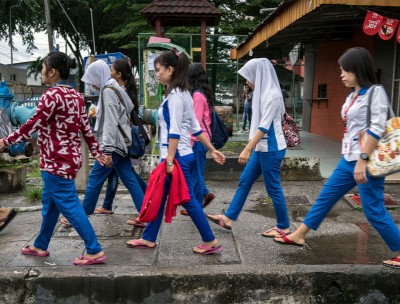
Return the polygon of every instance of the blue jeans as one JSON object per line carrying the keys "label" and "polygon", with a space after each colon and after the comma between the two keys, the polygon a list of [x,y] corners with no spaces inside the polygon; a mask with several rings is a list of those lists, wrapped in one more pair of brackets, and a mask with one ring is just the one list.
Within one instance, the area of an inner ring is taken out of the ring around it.
{"label": "blue jeans", "polygon": [[200,204],[203,208],[204,202],[204,198],[209,192],[209,191],[204,181],[204,173],[206,162],[206,158],[207,150],[205,146],[200,142],[196,141],[193,146],[194,160],[194,164],[191,175],[193,184],[194,192],[196,199]]}
{"label": "blue jeans", "polygon": [[[115,197],[117,191],[118,185],[118,174],[114,168],[108,177],[108,181],[105,196],[105,198],[103,202],[102,207],[107,210],[112,210],[113,201]],[[147,186],[143,179],[138,175],[134,169],[132,169],[134,174],[136,177],[140,186],[140,187],[144,193],[147,187]]]}
{"label": "blue jeans", "polygon": [[363,210],[367,219],[380,235],[392,251],[400,251],[400,232],[390,215],[384,206],[384,177],[380,178],[376,178],[372,177],[367,174],[368,182],[364,184],[356,184],[354,177],[354,169],[357,161],[348,162],[343,157],[338,165],[324,186],[320,193],[318,198],[308,213],[304,220],[304,224],[310,229],[317,230],[319,226],[327,214],[340,198],[357,185],[359,190]]}
{"label": "blue jeans", "polygon": [[252,113],[252,109],[249,105],[249,104],[245,102],[244,104],[243,119],[243,123],[242,130],[244,131],[246,128],[246,124],[248,119],[249,125],[249,130],[250,128]]}
{"label": "blue jeans", "polygon": [[96,205],[103,185],[105,181],[114,168],[121,180],[130,193],[136,208],[140,212],[141,207],[144,196],[144,193],[140,185],[136,176],[133,171],[129,157],[123,157],[117,153],[112,153],[112,160],[113,164],[111,168],[101,166],[96,160],[90,173],[87,187],[84,199],[82,205],[87,215],[93,214]]}
{"label": "blue jeans", "polygon": [[285,229],[289,227],[289,220],[285,200],[280,182],[280,170],[281,164],[286,152],[286,148],[280,151],[268,152],[253,152],[240,177],[238,188],[225,214],[229,218],[236,221],[244,205],[253,184],[259,177],[262,174],[265,187],[268,194],[272,200],[277,220],[277,227],[281,229]]}
{"label": "blue jeans", "polygon": [[96,254],[103,250],[98,241],[94,231],[80,203],[75,186],[74,180],[65,179],[42,170],[41,174],[44,184],[42,195],[42,215],[43,219],[39,234],[35,240],[34,246],[43,250],[47,250],[51,238],[60,213],[67,218],[67,219],[84,241],[86,250],[88,254]]}
{"label": "blue jeans", "polygon": [[[203,242],[209,242],[214,240],[215,238],[207,220],[204,213],[202,208],[195,198],[193,190],[193,185],[191,179],[191,169],[193,165],[194,157],[193,153],[182,157],[176,157],[176,159],[179,163],[183,172],[189,191],[191,200],[188,202],[182,205],[187,211],[201,235]],[[169,191],[170,185],[170,180],[168,176],[166,183],[164,187],[164,193],[161,206],[160,207],[157,218],[156,220],[147,224],[142,236],[143,239],[148,241],[155,242],[160,228],[163,217],[166,202]]]}

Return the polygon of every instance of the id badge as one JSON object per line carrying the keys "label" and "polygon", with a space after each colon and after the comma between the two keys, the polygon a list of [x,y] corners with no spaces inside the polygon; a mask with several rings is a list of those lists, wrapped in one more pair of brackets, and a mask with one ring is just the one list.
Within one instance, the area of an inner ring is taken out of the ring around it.
{"label": "id badge", "polygon": [[342,154],[349,154],[350,152],[350,139],[348,137],[344,137],[342,141]]}

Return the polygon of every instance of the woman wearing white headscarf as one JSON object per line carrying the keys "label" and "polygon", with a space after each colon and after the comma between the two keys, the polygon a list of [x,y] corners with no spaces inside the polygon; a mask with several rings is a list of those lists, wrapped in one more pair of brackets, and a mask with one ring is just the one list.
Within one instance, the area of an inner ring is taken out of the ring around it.
{"label": "woman wearing white headscarf", "polygon": [[[100,92],[96,117],[97,117],[94,130],[96,133],[97,139],[100,144],[100,148],[107,157],[108,162],[108,166],[101,166],[96,160],[90,173],[83,203],[83,208],[87,215],[93,214],[95,208],[104,183],[114,167],[117,172],[119,177],[132,196],[133,201],[138,212],[140,211],[144,194],[132,169],[130,158],[127,154],[129,145],[131,144],[131,129],[128,117],[133,109],[133,104],[126,91],[120,87],[115,79],[111,78],[110,67],[102,60],[98,60],[90,64],[83,76],[82,81],[93,87]],[[61,219],[61,222],[67,225],[69,224],[65,219]],[[128,143],[125,142],[124,136],[128,137]]]}
{"label": "woman wearing white headscarf", "polygon": [[236,221],[244,205],[252,186],[257,179],[262,174],[265,186],[268,194],[271,198],[274,206],[277,222],[276,226],[261,234],[266,237],[273,237],[290,233],[289,227],[290,225],[285,201],[282,189],[280,183],[280,170],[281,164],[286,152],[286,143],[282,127],[281,119],[285,111],[283,98],[278,79],[275,71],[270,61],[264,58],[257,58],[249,61],[237,72],[247,80],[249,87],[253,89],[253,94],[252,103],[253,114],[249,137],[249,142],[239,156],[239,164],[246,164],[245,168],[240,178],[238,188],[225,214],[223,215],[216,215],[208,214],[207,217],[212,221],[229,230],[232,228],[233,221]]}

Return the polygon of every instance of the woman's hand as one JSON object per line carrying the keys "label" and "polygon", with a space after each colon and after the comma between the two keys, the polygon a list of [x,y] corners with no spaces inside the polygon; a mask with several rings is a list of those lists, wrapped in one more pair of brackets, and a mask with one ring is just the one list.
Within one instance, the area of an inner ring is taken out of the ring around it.
{"label": "woman's hand", "polygon": [[219,164],[223,165],[225,163],[225,159],[226,159],[225,155],[219,151],[215,149],[211,151],[210,152],[210,153],[215,162],[217,162]]}
{"label": "woman's hand", "polygon": [[98,157],[96,157],[96,159],[100,165],[105,166],[108,168],[111,168],[112,166],[112,157],[111,155],[107,155],[103,154]]}
{"label": "woman's hand", "polygon": [[166,172],[168,175],[172,174],[174,168],[174,164],[172,162],[172,165],[170,165],[166,164]]}
{"label": "woman's hand", "polygon": [[0,152],[3,152],[6,146],[4,143],[4,140],[2,139],[0,139]]}
{"label": "woman's hand", "polygon": [[239,158],[238,160],[239,164],[244,165],[247,163],[251,155],[252,150],[251,150],[246,147],[244,149],[239,156]]}
{"label": "woman's hand", "polygon": [[367,182],[368,181],[367,176],[366,169],[367,161],[360,159],[359,159],[356,164],[354,171],[354,178],[357,184],[363,184]]}

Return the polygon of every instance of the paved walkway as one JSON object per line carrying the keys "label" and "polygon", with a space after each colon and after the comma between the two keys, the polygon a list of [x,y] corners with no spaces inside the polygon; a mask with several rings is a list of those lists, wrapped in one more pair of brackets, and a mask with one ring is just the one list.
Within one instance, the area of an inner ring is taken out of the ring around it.
{"label": "paved walkway", "polygon": [[[222,253],[211,256],[203,256],[192,253],[192,248],[201,243],[200,236],[190,218],[178,214],[171,224],[163,224],[157,241],[158,245],[156,249],[130,249],[125,244],[127,240],[140,237],[142,230],[125,225],[126,220],[136,213],[129,194],[117,193],[114,203],[114,215],[93,215],[90,219],[107,256],[108,260],[106,264],[88,268],[100,277],[114,276],[134,267],[138,267],[142,275],[161,273],[168,269],[182,275],[188,275],[191,268],[194,273],[214,272],[218,270],[227,273],[247,273],[251,269],[258,269],[264,271],[275,268],[281,274],[290,265],[296,267],[296,273],[306,273],[317,266],[326,267],[335,264],[340,264],[344,272],[350,271],[354,265],[372,266],[369,271],[378,274],[396,272],[381,266],[381,261],[393,256],[377,233],[368,223],[359,208],[355,209],[343,198],[331,211],[319,230],[310,234],[304,247],[294,247],[277,244],[271,239],[262,237],[261,233],[275,225],[274,209],[266,194],[262,183],[257,182],[252,189],[240,218],[234,224],[231,232],[211,223],[210,224],[223,249]],[[10,277],[24,275],[27,269],[37,269],[39,273],[58,276],[71,277],[86,275],[86,267],[80,268],[72,265],[72,260],[84,251],[83,243],[73,228],[64,228],[61,224],[57,226],[49,248],[50,256],[45,258],[26,256],[19,253],[19,249],[28,244],[32,244],[40,228],[41,218],[40,211],[19,212],[16,217],[0,234],[0,271]],[[298,227],[323,185],[323,181],[283,182],[284,192],[290,202],[288,208],[292,231]],[[208,182],[209,188],[216,194],[216,198],[205,211],[211,213],[222,213],[227,207],[237,187],[237,182]],[[316,147],[323,145],[324,156],[320,161],[327,176],[334,165],[330,155],[335,146],[333,142],[331,148],[326,144],[321,143],[322,138],[303,135],[303,149],[292,150],[287,153],[306,156],[316,152]],[[38,203],[29,203],[19,194],[7,194],[2,196],[1,206],[22,207],[38,205]],[[396,200],[400,200],[400,187],[395,184],[387,184],[385,191]],[[400,213],[396,210],[390,210],[395,222],[400,224]],[[296,200],[289,200],[293,197],[302,199],[303,203],[299,205]],[[217,303],[231,303],[222,301],[213,301]],[[0,281],[6,277],[0,275]],[[101,194],[99,205],[103,198]]]}

